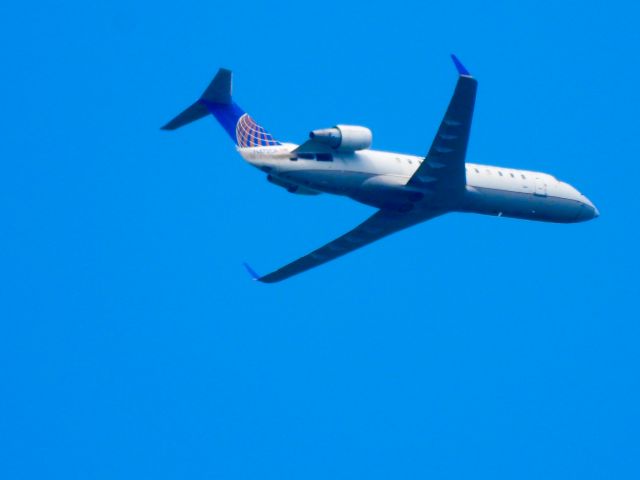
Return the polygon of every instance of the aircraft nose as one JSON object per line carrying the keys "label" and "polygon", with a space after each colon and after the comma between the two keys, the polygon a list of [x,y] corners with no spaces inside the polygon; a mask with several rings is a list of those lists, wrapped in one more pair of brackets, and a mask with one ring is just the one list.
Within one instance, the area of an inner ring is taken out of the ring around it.
{"label": "aircraft nose", "polygon": [[581,204],[580,212],[578,217],[578,221],[585,221],[590,220],[596,218],[600,215],[599,211],[585,196],[585,201]]}
{"label": "aircraft nose", "polygon": [[[576,216],[574,217],[576,222],[582,222],[596,218],[601,214],[595,206],[588,198],[572,186],[563,182],[559,182],[560,189],[559,191],[561,196],[570,200],[574,206],[572,210]],[[576,210],[576,205],[577,207],[577,213]]]}

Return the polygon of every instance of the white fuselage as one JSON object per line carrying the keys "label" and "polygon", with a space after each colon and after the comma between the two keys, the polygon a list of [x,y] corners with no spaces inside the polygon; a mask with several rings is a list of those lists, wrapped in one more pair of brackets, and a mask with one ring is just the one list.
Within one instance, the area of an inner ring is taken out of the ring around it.
{"label": "white fuselage", "polygon": [[[295,154],[291,152],[298,146],[292,143],[269,147],[238,148],[239,152],[246,161],[269,174],[269,180],[293,192],[311,194],[323,192],[346,196],[366,204],[381,208],[393,204],[394,198],[406,200],[409,189],[407,183],[422,162],[422,157],[383,151],[365,150],[350,152],[334,152],[320,161],[313,155]],[[598,211],[592,203],[572,186],[544,173],[466,163],[466,188],[464,194],[449,205],[443,205],[447,210],[470,212],[542,221],[568,223],[588,220],[598,216]],[[428,193],[414,202],[415,208],[432,207]]]}

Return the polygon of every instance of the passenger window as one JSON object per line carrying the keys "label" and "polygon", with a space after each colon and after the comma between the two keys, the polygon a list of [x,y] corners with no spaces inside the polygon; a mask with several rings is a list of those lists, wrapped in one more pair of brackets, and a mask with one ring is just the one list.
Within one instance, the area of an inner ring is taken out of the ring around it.
{"label": "passenger window", "polygon": [[333,159],[332,154],[328,153],[318,153],[316,156],[317,160],[320,161],[333,161]]}
{"label": "passenger window", "polygon": [[474,169],[476,173],[480,173],[478,169],[476,168],[474,168]]}
{"label": "passenger window", "polygon": [[488,169],[485,170],[488,175],[491,175],[491,171]]}
{"label": "passenger window", "polygon": [[515,178],[514,174],[512,173],[510,173],[511,178]]}
{"label": "passenger window", "polygon": [[299,158],[309,160],[313,160],[315,156],[313,155],[315,154],[307,153],[302,153],[298,154],[298,156]]}
{"label": "passenger window", "polygon": [[498,171],[499,176],[501,176],[502,178],[503,174],[501,171],[500,171]]}
{"label": "passenger window", "polygon": [[523,179],[527,179],[526,178],[524,174],[521,174],[521,178]]}

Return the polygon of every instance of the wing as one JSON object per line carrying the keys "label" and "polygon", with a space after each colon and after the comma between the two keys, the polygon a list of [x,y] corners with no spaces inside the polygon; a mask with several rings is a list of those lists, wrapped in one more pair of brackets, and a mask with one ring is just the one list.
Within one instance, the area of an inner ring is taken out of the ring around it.
{"label": "wing", "polygon": [[422,210],[403,213],[387,210],[380,210],[354,229],[320,248],[277,270],[264,276],[259,276],[246,263],[245,266],[254,279],[266,283],[273,283],[283,280],[332,260],[373,242],[395,232],[435,217],[445,212],[443,211],[428,211]]}
{"label": "wing", "polygon": [[427,155],[408,183],[419,188],[438,192],[445,191],[449,192],[456,191],[462,192],[466,184],[465,159],[475,101],[477,86],[477,82],[455,56],[451,55],[459,74],[459,78],[455,90],[440,126]]}

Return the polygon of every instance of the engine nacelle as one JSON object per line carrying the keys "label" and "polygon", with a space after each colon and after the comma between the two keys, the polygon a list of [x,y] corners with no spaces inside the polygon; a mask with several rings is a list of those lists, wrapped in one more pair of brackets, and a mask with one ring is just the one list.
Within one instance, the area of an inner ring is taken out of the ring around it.
{"label": "engine nacelle", "polygon": [[312,131],[309,135],[312,140],[325,144],[339,151],[353,151],[367,149],[371,147],[372,141],[372,133],[370,129],[360,126],[342,125],[338,125],[332,128],[322,129]]}

